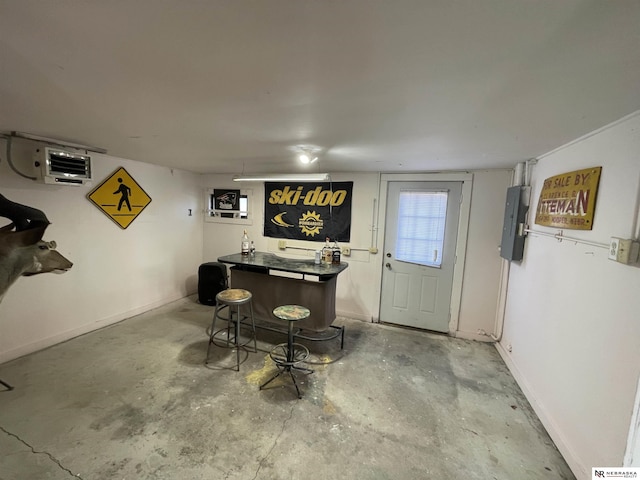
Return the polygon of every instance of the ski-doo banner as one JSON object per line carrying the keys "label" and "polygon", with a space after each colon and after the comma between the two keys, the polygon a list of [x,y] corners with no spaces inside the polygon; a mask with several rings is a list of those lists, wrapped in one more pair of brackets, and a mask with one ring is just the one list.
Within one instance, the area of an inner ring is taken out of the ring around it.
{"label": "ski-doo banner", "polygon": [[319,183],[311,182],[265,182],[265,205],[264,236],[269,237],[324,242],[326,237],[339,242],[350,242],[350,237],[352,193],[353,182],[323,182]]}

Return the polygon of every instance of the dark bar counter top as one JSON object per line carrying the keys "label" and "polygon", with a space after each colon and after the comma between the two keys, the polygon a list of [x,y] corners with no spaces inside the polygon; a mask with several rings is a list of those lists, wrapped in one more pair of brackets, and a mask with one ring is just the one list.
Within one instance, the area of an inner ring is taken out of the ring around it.
{"label": "dark bar counter top", "polygon": [[219,257],[218,262],[230,264],[241,270],[264,273],[268,273],[268,270],[274,270],[301,274],[318,276],[322,280],[328,279],[337,275],[348,267],[348,263],[342,262],[339,264],[326,264],[322,263],[318,265],[314,264],[314,259],[294,259],[281,257],[271,253],[258,252],[253,255],[243,255],[239,253]]}
{"label": "dark bar counter top", "polygon": [[[237,253],[219,257],[218,262],[231,264],[230,287],[249,290],[252,294],[254,313],[258,320],[266,322],[277,322],[273,314],[274,308],[284,305],[301,305],[310,310],[311,316],[296,323],[299,337],[301,331],[326,334],[335,319],[336,288],[338,274],[348,267],[348,263],[315,265],[314,259],[294,259],[281,257],[272,253],[256,252],[254,255],[244,255]],[[345,330],[341,327],[332,327],[341,333]],[[298,279],[284,273],[294,274]],[[326,338],[335,338],[335,333]]]}

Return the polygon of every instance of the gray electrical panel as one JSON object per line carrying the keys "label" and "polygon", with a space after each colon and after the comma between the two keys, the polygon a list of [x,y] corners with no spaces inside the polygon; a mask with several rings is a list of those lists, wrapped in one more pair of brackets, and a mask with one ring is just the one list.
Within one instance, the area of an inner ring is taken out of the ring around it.
{"label": "gray electrical panel", "polygon": [[523,259],[525,236],[523,229],[528,207],[523,202],[523,198],[530,187],[518,186],[508,188],[507,192],[500,255],[504,259],[512,261],[519,261]]}

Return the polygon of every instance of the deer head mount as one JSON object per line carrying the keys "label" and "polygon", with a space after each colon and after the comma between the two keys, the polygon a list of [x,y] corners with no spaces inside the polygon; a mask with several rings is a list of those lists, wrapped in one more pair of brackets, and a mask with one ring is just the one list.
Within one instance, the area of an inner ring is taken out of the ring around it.
{"label": "deer head mount", "polygon": [[12,284],[21,276],[26,276],[55,271],[66,271],[71,268],[73,264],[56,250],[56,242],[47,242],[42,240],[45,231],[49,224],[46,215],[40,210],[13,202],[0,194],[0,216],[8,219],[12,222],[0,229],[0,301]]}

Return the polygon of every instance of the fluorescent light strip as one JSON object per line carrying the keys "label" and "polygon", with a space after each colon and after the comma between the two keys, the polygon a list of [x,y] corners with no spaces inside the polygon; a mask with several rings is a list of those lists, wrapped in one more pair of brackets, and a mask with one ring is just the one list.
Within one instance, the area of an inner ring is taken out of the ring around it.
{"label": "fluorescent light strip", "polygon": [[233,176],[233,181],[331,181],[330,174],[326,173],[309,173],[307,174],[304,173],[300,174],[264,174],[242,175]]}

